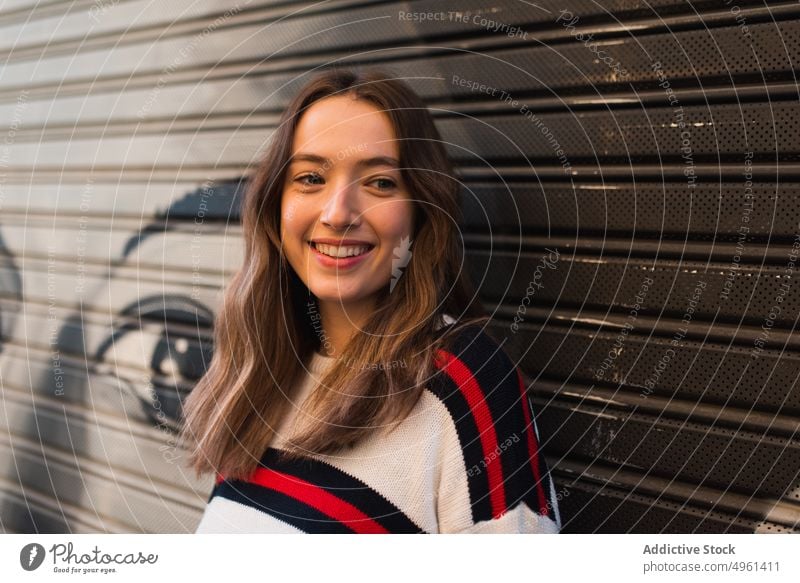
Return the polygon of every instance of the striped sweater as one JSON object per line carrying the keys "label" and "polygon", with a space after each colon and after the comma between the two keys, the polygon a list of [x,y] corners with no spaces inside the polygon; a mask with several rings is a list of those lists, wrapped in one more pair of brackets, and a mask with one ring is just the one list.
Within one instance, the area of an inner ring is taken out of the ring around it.
{"label": "striped sweater", "polygon": [[441,373],[433,377],[409,416],[390,433],[375,433],[342,453],[293,461],[280,461],[276,455],[287,432],[303,423],[296,412],[335,359],[314,353],[292,410],[279,426],[276,439],[263,455],[259,465],[248,480],[227,480],[218,475],[196,533],[557,533],[561,525],[553,484],[538,448],[539,438],[521,375],[498,345],[478,327],[465,328],[449,351],[440,351],[434,359]]}

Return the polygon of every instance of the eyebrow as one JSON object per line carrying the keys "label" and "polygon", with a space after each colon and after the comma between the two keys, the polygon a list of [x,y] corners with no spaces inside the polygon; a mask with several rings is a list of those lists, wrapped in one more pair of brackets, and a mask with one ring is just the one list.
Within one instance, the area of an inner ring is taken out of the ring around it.
{"label": "eyebrow", "polygon": [[[388,166],[398,168],[400,165],[398,160],[389,156],[376,156],[360,160],[356,163],[356,167]],[[321,165],[325,165],[332,162],[330,159],[310,153],[299,153],[290,157],[289,164],[304,161],[312,162]]]}

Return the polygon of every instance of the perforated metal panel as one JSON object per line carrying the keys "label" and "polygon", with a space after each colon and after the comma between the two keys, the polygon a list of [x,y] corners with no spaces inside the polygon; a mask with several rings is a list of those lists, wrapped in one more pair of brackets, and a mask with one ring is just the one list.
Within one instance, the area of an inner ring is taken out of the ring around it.
{"label": "perforated metal panel", "polygon": [[[800,342],[795,331],[800,308],[796,256],[800,244],[800,151],[796,65],[800,54],[800,9],[795,2],[649,0],[498,2],[387,1],[302,3],[175,0],[157,5],[145,0],[47,2],[8,0],[0,6],[0,385],[0,529],[9,532],[192,532],[212,483],[185,472],[173,441],[182,400],[205,369],[221,288],[242,261],[238,206],[242,184],[288,101],[316,68],[330,64],[379,66],[405,79],[429,104],[463,181],[463,230],[470,272],[493,319],[491,330],[530,380],[544,452],[553,470],[566,532],[797,532],[800,515],[799,394]],[[400,17],[440,13],[443,19]]]}

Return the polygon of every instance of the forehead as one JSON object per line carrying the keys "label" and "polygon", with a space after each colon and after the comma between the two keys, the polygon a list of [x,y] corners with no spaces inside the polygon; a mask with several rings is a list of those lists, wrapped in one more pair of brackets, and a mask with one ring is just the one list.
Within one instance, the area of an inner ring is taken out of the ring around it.
{"label": "forehead", "polygon": [[377,155],[387,155],[397,157],[398,149],[395,132],[389,116],[373,104],[347,96],[336,96],[322,99],[311,105],[302,116],[295,131],[292,148],[293,153],[300,151],[309,152],[337,160],[343,160],[345,156],[356,158]]}

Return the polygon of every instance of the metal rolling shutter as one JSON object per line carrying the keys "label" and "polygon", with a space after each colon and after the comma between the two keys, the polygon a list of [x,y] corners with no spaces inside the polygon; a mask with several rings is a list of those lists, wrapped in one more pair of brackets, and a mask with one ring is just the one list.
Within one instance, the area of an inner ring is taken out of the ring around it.
{"label": "metal rolling shutter", "polygon": [[[187,473],[171,440],[181,400],[201,374],[210,351],[210,333],[222,286],[241,262],[236,187],[268,140],[280,111],[314,68],[331,62],[382,67],[408,80],[430,105],[464,182],[464,230],[471,274],[495,318],[491,330],[530,377],[545,452],[555,475],[566,532],[740,532],[797,530],[800,510],[798,422],[800,409],[798,340],[794,330],[800,307],[800,289],[787,271],[800,228],[796,62],[800,53],[800,10],[794,2],[686,2],[682,0],[527,2],[382,2],[292,3],[176,0],[161,5],[135,0],[82,2],[7,0],[0,9],[0,259],[0,516],[5,532],[192,532],[211,484]],[[448,13],[440,20],[401,19],[400,13]]]}

